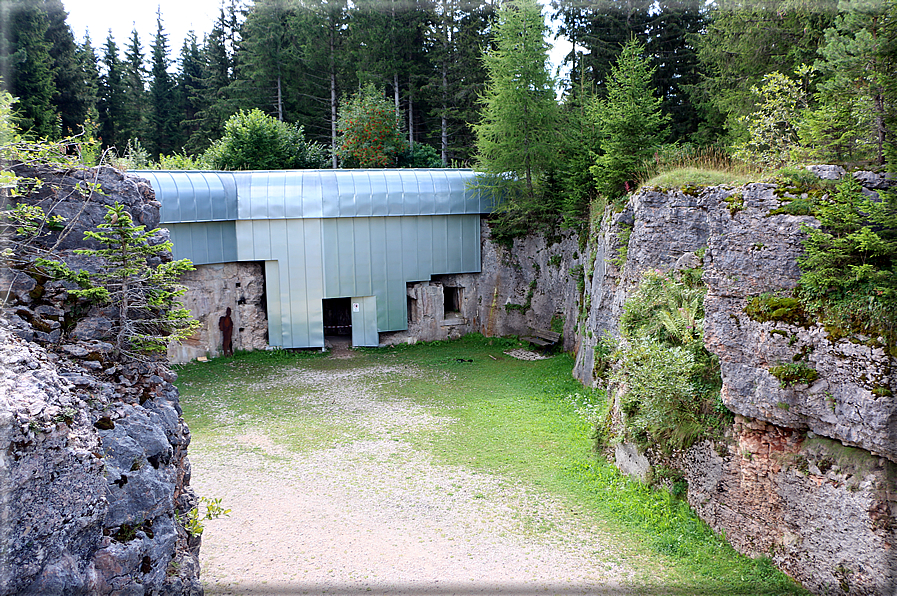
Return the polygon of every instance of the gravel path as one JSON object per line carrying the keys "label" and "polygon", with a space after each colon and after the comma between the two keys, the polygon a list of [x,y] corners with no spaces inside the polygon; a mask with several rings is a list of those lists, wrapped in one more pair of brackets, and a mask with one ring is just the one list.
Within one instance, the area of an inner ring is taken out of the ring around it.
{"label": "gravel path", "polygon": [[424,427],[447,433],[445,421],[418,404],[381,399],[376,389],[385,381],[398,382],[423,373],[407,367],[354,369],[328,374],[298,370],[264,386],[270,392],[296,386],[307,388],[297,393],[297,405],[358,433],[324,449],[290,450],[263,433],[236,435],[216,444],[192,443],[193,485],[199,495],[220,497],[231,516],[205,522],[202,551],[202,577],[208,594],[618,594],[630,572],[618,562],[607,535],[558,501],[499,476],[434,463],[429,455],[401,440],[401,432]]}

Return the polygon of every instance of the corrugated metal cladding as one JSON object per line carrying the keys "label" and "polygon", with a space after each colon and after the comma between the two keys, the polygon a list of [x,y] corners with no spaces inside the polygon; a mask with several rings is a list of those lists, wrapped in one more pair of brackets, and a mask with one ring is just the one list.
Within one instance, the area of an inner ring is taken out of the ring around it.
{"label": "corrugated metal cladding", "polygon": [[150,181],[162,206],[162,223],[171,229],[175,258],[189,258],[196,264],[242,261],[265,261],[270,345],[285,347],[324,347],[322,299],[352,298],[353,340],[354,345],[378,345],[377,332],[407,329],[406,282],[425,281],[433,275],[481,271],[479,215],[492,210],[491,202],[470,186],[476,174],[466,169],[402,170],[317,170],[225,172],[138,172]]}

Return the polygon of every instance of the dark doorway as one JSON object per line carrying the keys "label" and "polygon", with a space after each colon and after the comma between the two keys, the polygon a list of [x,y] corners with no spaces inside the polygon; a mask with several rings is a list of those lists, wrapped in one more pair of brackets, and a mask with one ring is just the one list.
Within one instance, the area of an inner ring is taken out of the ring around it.
{"label": "dark doorway", "polygon": [[323,299],[323,315],[324,335],[352,335],[351,303],[350,298]]}

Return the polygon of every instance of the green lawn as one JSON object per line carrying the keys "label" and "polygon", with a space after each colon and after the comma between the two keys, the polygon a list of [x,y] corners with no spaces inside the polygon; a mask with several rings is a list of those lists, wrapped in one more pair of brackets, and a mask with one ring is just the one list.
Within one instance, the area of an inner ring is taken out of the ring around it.
{"label": "green lawn", "polygon": [[638,571],[634,581],[642,594],[807,594],[766,560],[752,560],[737,554],[690,511],[685,503],[663,490],[654,491],[626,478],[593,452],[592,426],[583,414],[602,397],[585,389],[570,376],[573,362],[568,354],[534,362],[515,360],[502,352],[519,344],[513,340],[487,339],[474,335],[455,341],[356,351],[352,359],[337,359],[311,352],[257,352],[178,367],[182,406],[196,444],[226,446],[233,435],[257,430],[275,438],[291,449],[306,450],[364,438],[368,430],[350,423],[328,421],[327,404],[314,399],[314,387],[325,379],[351,373],[352,369],[379,367],[415,374],[385,374],[365,379],[366,387],[386,404],[417,404],[450,422],[425,431],[394,428],[394,437],[432,455],[435,462],[480,470],[518,481],[566,501],[591,526],[599,524],[619,540],[620,557]]}

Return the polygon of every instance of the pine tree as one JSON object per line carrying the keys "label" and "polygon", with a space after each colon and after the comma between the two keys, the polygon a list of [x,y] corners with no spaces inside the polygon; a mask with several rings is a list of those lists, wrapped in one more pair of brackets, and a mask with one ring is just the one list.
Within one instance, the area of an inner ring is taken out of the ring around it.
{"label": "pine tree", "polygon": [[552,80],[547,69],[547,52],[549,47],[544,40],[546,28],[540,5],[534,0],[510,0],[500,7],[494,37],[494,48],[484,53],[483,61],[489,77],[482,99],[483,109],[481,122],[475,126],[479,164],[484,171],[495,176],[512,174],[523,181],[526,195],[533,199],[539,177],[549,169],[553,160],[558,120],[558,112]]}
{"label": "pine tree", "polygon": [[867,124],[866,133],[875,140],[877,163],[884,164],[885,146],[892,134],[888,122],[895,114],[895,98],[887,96],[886,91],[889,80],[894,78],[893,65],[884,52],[884,27],[886,16],[883,6],[863,0],[846,0],[839,5],[844,12],[836,19],[834,26],[825,31],[825,42],[819,51],[823,58],[815,64],[826,76],[819,86],[824,100],[828,103],[838,103],[852,106],[856,119]]}
{"label": "pine tree", "polygon": [[84,122],[93,127],[99,127],[99,116],[98,107],[100,88],[100,80],[98,64],[98,59],[89,36],[86,32],[84,40],[77,50],[77,57],[82,81],[82,85],[78,93],[78,100],[86,109]]}
{"label": "pine tree", "polygon": [[754,111],[756,99],[750,88],[760,85],[764,76],[772,72],[793,73],[802,64],[812,64],[823,41],[825,29],[831,26],[835,13],[830,6],[793,3],[786,0],[764,0],[748,3],[738,0],[717,0],[709,12],[706,32],[698,38],[698,54],[702,65],[703,79],[694,96],[705,118],[716,126],[715,134],[723,135],[727,130],[731,140],[741,140],[748,134],[740,119]]}
{"label": "pine tree", "polygon": [[[149,111],[149,100],[146,88],[147,73],[144,62],[144,55],[137,30],[134,29],[125,52],[125,59],[123,63],[124,116],[121,122],[119,142],[135,141],[146,137],[149,127],[148,117]],[[125,149],[121,145],[118,149]]]}
{"label": "pine tree", "polygon": [[103,73],[101,74],[98,104],[99,120],[99,133],[105,147],[115,147],[122,151],[126,148],[127,138],[124,133],[126,112],[125,105],[126,101],[124,83],[124,66],[118,54],[118,49],[110,31],[104,46],[104,52],[102,60]]}
{"label": "pine tree", "polygon": [[203,56],[194,31],[190,31],[181,49],[178,61],[179,68],[175,83],[174,94],[181,121],[176,131],[174,146],[179,148],[187,146],[193,134],[198,130],[197,121],[198,115],[203,105],[203,97],[205,90],[203,77],[204,73]]}
{"label": "pine tree", "polygon": [[336,168],[338,164],[336,149],[338,142],[337,126],[340,96],[343,90],[352,88],[355,83],[354,74],[349,67],[351,60],[347,59],[349,43],[345,31],[348,26],[348,4],[346,0],[317,0],[306,2],[305,10],[299,11],[297,22],[297,39],[301,47],[302,85],[299,91],[305,99],[298,107],[297,120],[304,123],[310,137],[329,144],[331,151],[331,167]]}
{"label": "pine tree", "polygon": [[86,270],[72,271],[64,263],[40,259],[38,263],[56,275],[77,284],[81,289],[69,291],[73,295],[112,306],[119,312],[114,328],[116,352],[126,358],[141,360],[155,353],[164,353],[170,342],[184,339],[192,334],[199,325],[177,299],[187,289],[177,283],[181,274],[194,268],[189,260],[165,261],[151,266],[150,262],[171,249],[171,242],[156,243],[153,232],[146,232],[143,226],[135,226],[130,215],[120,203],[107,208],[105,223],[98,225],[98,231],[86,231],[84,236],[106,246],[100,249],[77,249],[75,253],[103,259],[106,265],[94,274]]}
{"label": "pine tree", "polygon": [[701,118],[691,98],[692,91],[701,81],[700,63],[693,42],[706,25],[700,5],[693,0],[664,0],[659,3],[657,11],[652,13],[648,24],[646,50],[655,69],[653,84],[662,97],[662,111],[670,116],[670,135],[674,140],[687,139],[699,130]]}
{"label": "pine tree", "polygon": [[51,44],[50,53],[53,59],[54,82],[58,93],[54,99],[55,110],[59,116],[62,134],[68,135],[77,133],[94,106],[90,104],[90,97],[83,94],[84,74],[78,59],[78,49],[72,31],[66,21],[68,15],[60,0],[42,0],[41,7],[47,15],[48,27],[45,39]]}
{"label": "pine tree", "polygon": [[597,0],[590,2],[579,0],[553,0],[552,5],[555,9],[555,16],[562,21],[561,33],[586,50],[577,54],[574,49],[564,60],[573,67],[571,84],[581,89],[591,85],[599,96],[604,96],[610,71],[624,44],[633,36],[647,41],[650,13],[654,3],[650,0]]}
{"label": "pine tree", "polygon": [[607,83],[607,98],[593,104],[592,115],[602,134],[600,145],[602,153],[590,169],[596,180],[599,190],[605,197],[616,198],[634,189],[638,171],[643,161],[651,156],[666,134],[665,126],[669,118],[661,112],[662,99],[656,96],[652,84],[653,70],[644,54],[644,46],[633,37],[625,46],[617,62],[612,68]]}
{"label": "pine tree", "polygon": [[56,73],[50,53],[52,44],[46,40],[49,24],[46,13],[35,3],[27,0],[8,0],[0,4],[0,20],[8,24],[3,29],[2,47],[0,47],[0,60],[3,66],[2,71],[8,73],[7,84],[12,95],[18,98],[16,109],[20,127],[29,134],[49,138],[56,138],[60,133],[54,101],[57,91],[54,79]]}
{"label": "pine tree", "polygon": [[292,119],[294,88],[298,79],[299,47],[296,37],[295,23],[296,15],[295,4],[287,0],[256,0],[249,13],[243,27],[244,37],[239,54],[239,63],[232,89],[239,99],[241,107],[256,107],[282,121]]}
{"label": "pine tree", "polygon": [[161,154],[170,153],[175,147],[174,143],[180,118],[176,101],[173,82],[168,70],[170,64],[168,44],[168,38],[164,31],[160,9],[157,13],[157,33],[151,46],[152,52],[152,64],[149,95],[151,106],[147,144],[152,155],[156,158]]}
{"label": "pine tree", "polygon": [[[206,36],[200,53],[201,59],[201,72],[193,102],[196,112],[194,119],[187,123],[193,130],[187,145],[189,151],[196,153],[206,150],[214,140],[222,136],[224,123],[234,110],[227,91],[233,82],[234,56],[233,40],[238,36],[232,28],[237,27],[236,15],[228,12],[222,7],[218,18],[210,33]],[[232,3],[231,8],[235,9]]]}

